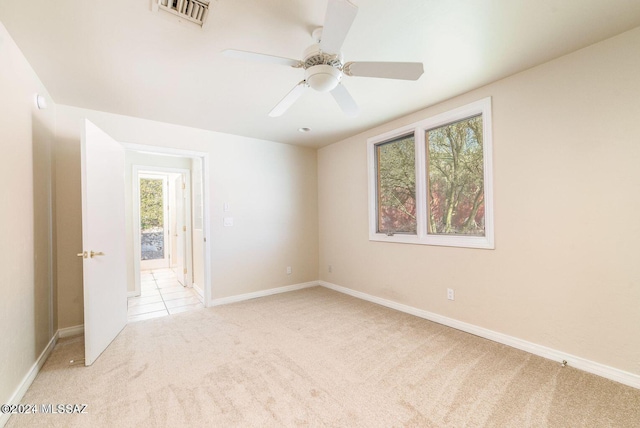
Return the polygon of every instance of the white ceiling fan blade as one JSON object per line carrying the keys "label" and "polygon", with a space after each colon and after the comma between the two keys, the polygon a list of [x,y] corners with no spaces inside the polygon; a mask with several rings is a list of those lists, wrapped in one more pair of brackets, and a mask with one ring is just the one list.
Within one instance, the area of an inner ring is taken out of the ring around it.
{"label": "white ceiling fan blade", "polygon": [[270,112],[269,115],[271,117],[276,117],[280,116],[290,108],[295,102],[305,91],[307,87],[306,81],[303,80],[290,91]]}
{"label": "white ceiling fan blade", "polygon": [[329,0],[328,3],[320,44],[322,51],[329,53],[335,54],[339,53],[344,41],[355,18],[358,11],[358,7],[354,5],[347,0]]}
{"label": "white ceiling fan blade", "polygon": [[239,50],[227,49],[222,52],[224,56],[237,59],[253,61],[257,62],[268,63],[291,66],[292,67],[298,67],[302,66],[301,61],[293,59],[269,55]]}
{"label": "white ceiling fan blade", "polygon": [[344,74],[351,76],[372,77],[407,80],[416,80],[424,73],[424,68],[422,63],[406,62],[351,62],[344,65]]}
{"label": "white ceiling fan blade", "polygon": [[352,117],[356,116],[360,111],[355,101],[347,90],[342,84],[338,84],[331,92],[331,93],[338,104],[345,114]]}

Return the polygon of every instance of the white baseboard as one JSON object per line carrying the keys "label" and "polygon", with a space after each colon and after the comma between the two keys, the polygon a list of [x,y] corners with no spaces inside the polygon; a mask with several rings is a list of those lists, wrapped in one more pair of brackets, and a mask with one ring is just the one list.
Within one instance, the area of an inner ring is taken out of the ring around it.
{"label": "white baseboard", "polygon": [[296,284],[280,287],[249,293],[211,300],[210,306],[215,306],[238,302],[251,299],[292,291],[303,289],[319,285],[319,281],[312,281],[310,282]]}
{"label": "white baseboard", "polygon": [[63,338],[75,336],[79,335],[84,334],[84,325],[79,325],[75,326],[59,329],[57,333],[58,338]]}
{"label": "white baseboard", "polygon": [[[0,403],[3,404],[19,404],[28,389],[33,382],[42,367],[51,353],[59,338],[69,337],[79,335],[84,333],[84,325],[79,325],[61,329],[56,332],[29,371],[23,379],[15,392],[7,403]],[[4,427],[11,415],[9,414],[0,414],[0,428]]]}
{"label": "white baseboard", "polygon": [[630,386],[640,389],[640,375],[628,372],[553,349],[481,327],[406,305],[357,291],[324,281],[317,281],[321,286],[364,300],[400,311],[485,338],[506,345],[558,362],[567,361],[569,366]]}
{"label": "white baseboard", "polygon": [[[51,339],[36,361],[22,380],[18,387],[8,402],[3,404],[15,405],[19,404],[28,389],[33,382],[42,367],[54,348],[58,338],[58,332]],[[9,414],[0,413],[0,428],[5,426],[11,415]]]}
{"label": "white baseboard", "polygon": [[192,285],[193,290],[199,295],[202,300],[204,300],[204,291],[199,285],[194,282]]}

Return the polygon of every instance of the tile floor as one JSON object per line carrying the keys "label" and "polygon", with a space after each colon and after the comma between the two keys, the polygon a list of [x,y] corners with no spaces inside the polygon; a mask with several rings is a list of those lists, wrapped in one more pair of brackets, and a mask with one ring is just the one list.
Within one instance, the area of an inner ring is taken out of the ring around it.
{"label": "tile floor", "polygon": [[136,297],[130,297],[128,300],[128,322],[139,321],[202,308],[204,307],[201,299],[198,293],[192,288],[188,288],[183,286],[177,281],[175,273],[170,269],[156,269],[158,270],[145,271],[141,272],[141,295]]}

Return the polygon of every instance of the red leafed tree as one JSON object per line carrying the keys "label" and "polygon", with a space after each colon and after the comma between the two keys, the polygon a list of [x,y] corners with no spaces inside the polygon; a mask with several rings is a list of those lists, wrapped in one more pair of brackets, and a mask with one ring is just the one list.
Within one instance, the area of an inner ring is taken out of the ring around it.
{"label": "red leafed tree", "polygon": [[378,198],[378,231],[385,233],[416,233],[416,207],[415,184],[415,137],[411,135],[377,146]]}

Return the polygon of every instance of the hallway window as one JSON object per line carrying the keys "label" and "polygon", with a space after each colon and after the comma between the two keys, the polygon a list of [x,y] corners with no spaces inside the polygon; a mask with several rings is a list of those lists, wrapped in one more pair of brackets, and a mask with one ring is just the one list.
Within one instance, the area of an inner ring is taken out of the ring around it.
{"label": "hallway window", "polygon": [[164,184],[162,179],[146,178],[140,178],[140,209],[141,231],[141,260],[147,260],[164,259],[165,254],[164,229]]}

